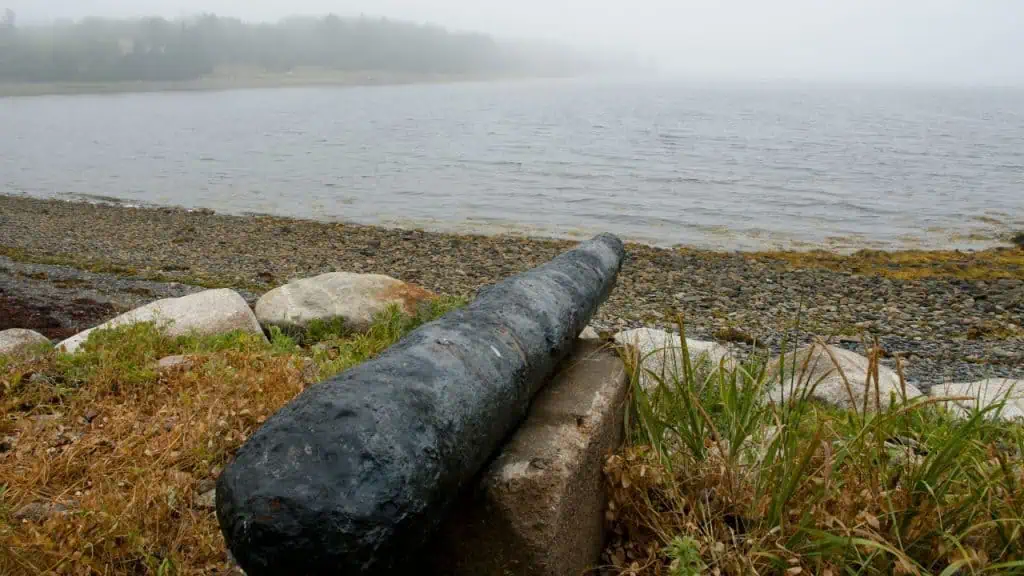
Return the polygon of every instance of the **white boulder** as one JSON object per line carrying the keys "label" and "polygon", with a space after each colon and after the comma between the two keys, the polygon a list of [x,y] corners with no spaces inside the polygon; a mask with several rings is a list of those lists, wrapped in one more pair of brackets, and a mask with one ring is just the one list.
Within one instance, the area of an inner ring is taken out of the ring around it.
{"label": "white boulder", "polygon": [[975,409],[986,409],[1005,401],[1004,405],[987,413],[987,417],[1008,420],[1024,419],[1024,380],[998,379],[988,379],[970,383],[950,383],[934,386],[929,392],[929,396],[941,398],[957,398],[946,404],[954,413],[962,417],[969,417]]}
{"label": "white boulder", "polygon": [[[783,382],[776,382],[770,396],[771,401],[787,401],[796,389],[801,396],[811,385],[815,389],[810,397],[844,409],[862,410],[870,365],[868,357],[838,347],[815,344],[786,355],[784,372],[780,370],[780,359],[776,359],[769,367],[769,376],[776,381],[782,372]],[[901,399],[902,390],[898,373],[881,364],[878,368],[878,397],[884,410],[888,405],[892,394]],[[868,411],[876,411],[875,381],[872,376],[868,397]],[[906,384],[907,400],[923,395],[916,387]]]}
{"label": "white boulder", "polygon": [[0,331],[0,355],[8,355],[17,353],[29,347],[45,344],[49,344],[50,341],[43,335],[31,330],[14,328]]}
{"label": "white boulder", "polygon": [[229,288],[205,291],[178,298],[165,299],[156,301],[121,315],[101,325],[78,334],[60,343],[58,347],[68,353],[76,352],[86,341],[92,332],[99,329],[107,329],[144,322],[153,322],[170,336],[174,337],[193,334],[206,336],[238,331],[262,335],[262,331],[252,311],[241,295]]}
{"label": "white boulder", "polygon": [[315,320],[343,319],[347,327],[357,331],[369,329],[375,315],[396,303],[410,314],[414,314],[419,303],[434,297],[429,291],[387,276],[379,275],[336,272],[309,278],[297,280],[266,293],[257,303],[255,310],[258,321],[263,325],[292,326],[303,327]]}
{"label": "white boulder", "polygon": [[[642,362],[641,384],[646,390],[657,386],[657,380],[651,377],[651,372],[668,384],[683,375],[682,342],[679,335],[656,329],[640,328],[617,333],[613,339],[619,346],[630,346],[635,350]],[[730,370],[736,365],[729,349],[719,343],[687,339],[686,342],[692,364],[707,361],[716,367],[722,361]]]}

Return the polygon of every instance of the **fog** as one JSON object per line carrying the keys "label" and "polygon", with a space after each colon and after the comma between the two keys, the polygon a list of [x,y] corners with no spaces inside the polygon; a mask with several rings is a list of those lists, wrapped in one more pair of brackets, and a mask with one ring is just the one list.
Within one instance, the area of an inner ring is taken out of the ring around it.
{"label": "fog", "polygon": [[18,14],[19,22],[32,23],[94,15],[115,17],[153,15],[172,17],[208,12],[260,22],[297,14],[370,15],[434,23],[458,30],[480,31],[507,38],[541,39],[562,42],[597,53],[636,54],[667,74],[728,79],[794,79],[839,81],[932,82],[964,84],[1024,84],[1024,2],[1017,0],[602,0],[246,0],[0,0]]}

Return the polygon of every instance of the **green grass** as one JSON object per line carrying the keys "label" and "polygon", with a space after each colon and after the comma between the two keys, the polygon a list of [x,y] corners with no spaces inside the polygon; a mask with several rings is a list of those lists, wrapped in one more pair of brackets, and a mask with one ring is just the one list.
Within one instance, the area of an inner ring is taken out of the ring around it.
{"label": "green grass", "polygon": [[[622,574],[763,574],[864,574],[1024,574],[1024,467],[1024,427],[997,419],[1001,404],[959,419],[937,399],[900,400],[881,412],[844,411],[810,400],[817,382],[801,380],[802,366],[786,366],[787,372],[770,381],[763,359],[755,358],[734,368],[690,361],[684,338],[681,373],[645,374],[654,385],[641,386],[643,359],[625,353],[632,377],[633,397],[628,416],[630,445],[606,463],[613,504],[615,538],[609,549]],[[769,403],[765,393],[779,381],[800,383],[798,392],[784,405]]]}
{"label": "green grass", "polygon": [[348,332],[340,323],[313,324],[308,327],[305,342],[313,346],[313,357],[319,368],[321,376],[325,378],[335,375],[378,354],[392,345],[407,333],[432,320],[440,317],[465,304],[465,300],[460,298],[442,297],[429,302],[420,308],[415,316],[407,316],[396,306],[379,316],[367,332],[354,334]]}
{"label": "green grass", "polygon": [[[51,401],[61,400],[81,387],[126,387],[143,386],[158,379],[157,362],[162,358],[175,355],[206,356],[230,352],[254,357],[267,356],[292,356],[297,359],[310,358],[315,362],[322,378],[327,378],[369,359],[385,350],[414,329],[465,304],[465,299],[442,297],[424,303],[415,316],[406,315],[396,304],[377,315],[367,332],[352,332],[339,320],[315,321],[305,329],[286,333],[275,327],[270,330],[269,341],[258,334],[235,332],[211,336],[168,337],[151,322],[94,331],[76,354],[62,353],[46,345],[30,349],[19,358],[0,355],[0,374],[8,372],[6,395],[10,395],[34,375],[36,382],[44,383],[39,390]],[[35,362],[24,362],[24,356],[36,358]]]}

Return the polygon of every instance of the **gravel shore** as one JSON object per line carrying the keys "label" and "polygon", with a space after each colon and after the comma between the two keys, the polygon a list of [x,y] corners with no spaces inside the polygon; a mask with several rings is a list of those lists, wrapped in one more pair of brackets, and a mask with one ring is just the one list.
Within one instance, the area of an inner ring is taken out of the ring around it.
{"label": "gravel shore", "polygon": [[[0,326],[51,316],[48,335],[89,327],[123,310],[157,298],[182,295],[203,286],[230,286],[242,289],[250,301],[264,291],[291,279],[332,271],[382,273],[446,294],[472,296],[478,288],[546,261],[573,244],[567,241],[503,236],[481,237],[254,216],[228,216],[169,208],[145,209],[0,196],[0,311]],[[885,351],[906,355],[909,379],[920,386],[997,376],[1024,377],[1024,249],[1007,248],[975,253],[864,254],[842,257],[820,253],[728,253],[632,245],[616,290],[593,323],[600,331],[642,326],[671,327],[676,314],[684,314],[690,337],[723,340],[744,350],[751,339],[777,350],[783,340],[804,342],[815,336],[830,337],[855,350],[859,333],[877,335]]]}

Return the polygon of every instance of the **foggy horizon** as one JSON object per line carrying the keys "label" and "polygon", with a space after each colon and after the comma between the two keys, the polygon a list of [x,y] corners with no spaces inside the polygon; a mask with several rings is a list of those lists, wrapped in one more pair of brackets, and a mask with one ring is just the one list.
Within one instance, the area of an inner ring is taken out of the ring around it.
{"label": "foggy horizon", "polygon": [[1015,33],[1018,24],[1024,21],[1024,4],[1008,0],[908,0],[897,4],[870,0],[851,5],[834,5],[815,0],[778,0],[766,3],[749,0],[731,0],[711,5],[692,1],[638,0],[627,6],[607,0],[568,0],[558,3],[523,0],[515,3],[456,0],[356,0],[340,3],[321,0],[255,0],[242,9],[228,0],[89,0],[0,0],[0,8],[12,8],[22,25],[49,23],[62,18],[79,19],[90,16],[115,18],[157,16],[176,18],[208,13],[251,21],[277,21],[288,16],[337,14],[343,17],[363,15],[439,25],[454,31],[482,32],[500,39],[550,41],[595,54],[622,54],[656,66],[662,75],[729,81],[777,80],[919,84],[1024,85],[1024,36]]}

